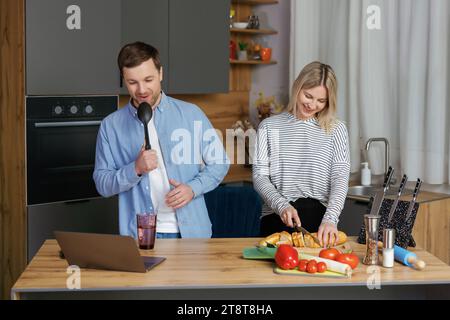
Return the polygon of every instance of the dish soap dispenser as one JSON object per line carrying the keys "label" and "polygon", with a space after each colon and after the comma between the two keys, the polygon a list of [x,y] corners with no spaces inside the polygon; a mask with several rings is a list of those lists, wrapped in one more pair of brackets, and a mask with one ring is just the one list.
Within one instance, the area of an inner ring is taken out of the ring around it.
{"label": "dish soap dispenser", "polygon": [[361,178],[361,184],[365,186],[367,186],[371,184],[371,172],[368,166],[368,162],[364,162],[362,163]]}

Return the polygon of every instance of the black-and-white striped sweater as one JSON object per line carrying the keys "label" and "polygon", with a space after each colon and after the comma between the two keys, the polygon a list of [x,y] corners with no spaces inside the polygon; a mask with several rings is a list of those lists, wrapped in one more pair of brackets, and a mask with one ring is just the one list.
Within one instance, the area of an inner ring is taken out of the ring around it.
{"label": "black-and-white striped sweater", "polygon": [[259,125],[253,162],[253,182],[256,190],[264,200],[262,211],[262,216],[275,212],[279,214],[289,206],[289,202],[297,199],[310,197],[318,200],[327,207],[327,209],[322,221],[337,224],[347,196],[350,168],[348,134],[345,124],[338,120],[328,135],[320,126],[316,118],[305,120],[300,120],[290,113],[285,112],[266,119]]}

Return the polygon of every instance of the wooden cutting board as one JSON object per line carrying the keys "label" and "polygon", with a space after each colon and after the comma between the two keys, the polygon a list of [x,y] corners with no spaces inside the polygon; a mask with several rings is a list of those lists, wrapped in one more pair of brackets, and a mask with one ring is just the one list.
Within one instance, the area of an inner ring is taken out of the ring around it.
{"label": "wooden cutting board", "polygon": [[285,270],[278,267],[274,267],[274,272],[278,274],[287,275],[303,276],[310,277],[314,277],[335,278],[348,278],[348,276],[347,275],[334,272],[328,270],[322,273],[309,273],[301,271],[300,272],[297,268],[290,270]]}

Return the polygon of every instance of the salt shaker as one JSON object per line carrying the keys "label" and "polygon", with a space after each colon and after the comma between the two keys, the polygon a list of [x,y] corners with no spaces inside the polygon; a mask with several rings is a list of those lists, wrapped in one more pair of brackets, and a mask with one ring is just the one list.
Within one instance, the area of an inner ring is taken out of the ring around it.
{"label": "salt shaker", "polygon": [[366,234],[366,254],[363,260],[363,264],[370,265],[378,265],[378,232],[379,228],[380,216],[378,215],[374,215],[366,214],[364,217],[365,226]]}
{"label": "salt shaker", "polygon": [[395,229],[384,229],[383,232],[383,242],[382,261],[383,267],[390,268],[394,267],[394,255],[395,233]]}

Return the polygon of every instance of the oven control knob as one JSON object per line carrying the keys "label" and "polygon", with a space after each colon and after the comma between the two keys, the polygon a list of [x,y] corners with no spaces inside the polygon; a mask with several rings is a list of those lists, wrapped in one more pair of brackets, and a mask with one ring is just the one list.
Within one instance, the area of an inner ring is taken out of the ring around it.
{"label": "oven control knob", "polygon": [[78,107],[74,105],[70,107],[70,111],[72,114],[76,114],[78,111]]}
{"label": "oven control knob", "polygon": [[91,114],[93,111],[93,107],[91,105],[87,105],[85,108],[85,113],[87,114]]}
{"label": "oven control knob", "polygon": [[54,109],[54,113],[58,115],[59,115],[61,114],[63,110],[61,106],[57,105]]}

